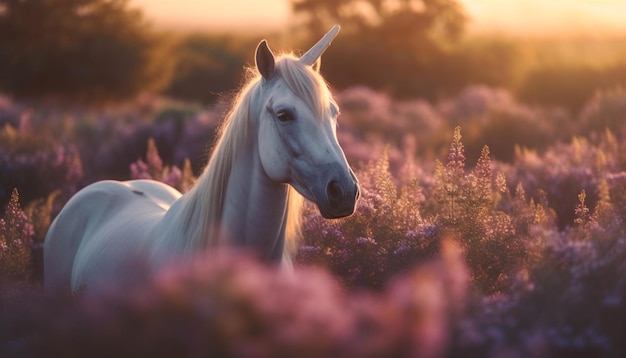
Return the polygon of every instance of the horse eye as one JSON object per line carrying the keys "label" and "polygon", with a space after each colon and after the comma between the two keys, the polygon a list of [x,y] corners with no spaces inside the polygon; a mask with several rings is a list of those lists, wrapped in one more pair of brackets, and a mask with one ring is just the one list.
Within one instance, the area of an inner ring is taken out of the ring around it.
{"label": "horse eye", "polygon": [[293,115],[290,111],[282,110],[278,112],[277,112],[276,116],[278,120],[283,121],[283,122],[290,121],[295,119]]}

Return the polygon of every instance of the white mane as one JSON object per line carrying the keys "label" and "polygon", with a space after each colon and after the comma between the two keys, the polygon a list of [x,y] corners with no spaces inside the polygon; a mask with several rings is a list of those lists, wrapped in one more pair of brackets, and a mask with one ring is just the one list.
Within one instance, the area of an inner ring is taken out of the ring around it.
{"label": "white mane", "polygon": [[[171,225],[165,229],[173,234],[183,232],[186,240],[180,240],[181,250],[186,253],[195,252],[198,248],[207,249],[220,245],[219,228],[224,200],[224,195],[233,164],[241,153],[242,143],[247,140],[249,133],[248,126],[251,114],[258,113],[260,109],[252,108],[260,94],[261,75],[252,67],[248,72],[248,81],[239,92],[218,133],[218,138],[207,165],[193,187],[174,205],[180,205],[175,217],[170,220]],[[332,99],[328,86],[319,73],[302,64],[291,54],[285,54],[278,58],[276,65],[276,74],[281,77],[293,92],[301,98],[322,118],[329,107],[329,103]],[[290,262],[295,254],[300,233],[301,221],[304,199],[293,187],[289,187],[283,259]]]}
{"label": "white mane", "polygon": [[[275,58],[263,40],[257,48],[255,68],[247,71],[247,81],[238,94],[220,129],[207,165],[193,187],[183,195],[171,187],[153,180],[101,181],[87,186],[72,197],[51,225],[44,244],[44,272],[46,289],[75,290],[83,286],[132,281],[138,262],[157,270],[172,261],[186,260],[197,253],[226,245],[242,247],[255,251],[262,259],[291,266],[299,238],[304,200],[300,193],[316,203],[324,218],[339,218],[353,213],[359,194],[358,183],[337,141],[335,128],[336,108],[327,84],[310,62],[318,58],[340,29],[336,26],[300,59],[289,53]],[[296,118],[289,110],[300,115],[300,120],[291,121]]]}

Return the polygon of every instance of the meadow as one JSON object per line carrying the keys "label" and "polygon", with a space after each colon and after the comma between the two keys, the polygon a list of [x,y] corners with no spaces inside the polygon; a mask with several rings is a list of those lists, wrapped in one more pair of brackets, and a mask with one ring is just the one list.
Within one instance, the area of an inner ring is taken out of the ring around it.
{"label": "meadow", "polygon": [[25,102],[0,96],[0,315],[0,356],[15,356],[248,356],[252,357],[407,356],[615,357],[626,355],[626,277],[626,90],[618,88],[596,92],[577,112],[523,103],[505,89],[471,85],[456,95],[434,102],[416,99],[399,100],[358,85],[335,93],[341,108],[338,138],[360,181],[363,193],[353,217],[332,221],[323,219],[312,205],[306,209],[295,275],[264,265],[241,253],[223,252],[204,255],[184,267],[174,267],[138,286],[107,289],[96,297],[46,295],[42,291],[41,252],[47,226],[69,197],[82,187],[99,179],[152,178],[186,191],[205,162],[227,104],[221,103],[202,107],[148,95],[126,105],[99,110]]}

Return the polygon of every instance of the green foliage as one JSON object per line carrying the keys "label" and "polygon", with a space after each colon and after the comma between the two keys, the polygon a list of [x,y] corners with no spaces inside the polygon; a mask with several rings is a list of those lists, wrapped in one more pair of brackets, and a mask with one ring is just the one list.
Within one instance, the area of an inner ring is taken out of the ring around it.
{"label": "green foliage", "polygon": [[466,18],[461,7],[456,0],[444,0],[381,1],[359,0],[334,1],[322,0],[292,0],[292,7],[296,15],[302,15],[311,37],[316,38],[336,23],[341,24],[343,29],[332,48],[324,55],[322,70],[331,83],[339,87],[346,87],[358,79],[359,83],[373,88],[389,90],[394,96],[407,97],[417,96],[434,97],[432,86],[436,84],[439,90],[449,89],[441,81],[440,74],[453,69],[446,53],[446,45],[456,40],[463,31]]}
{"label": "green foliage", "polygon": [[[507,88],[529,103],[561,107],[576,112],[595,91],[626,84],[626,65],[623,60],[623,36],[597,36],[585,38],[552,36],[538,38],[510,37],[499,34],[462,36],[467,19],[460,1],[446,0],[427,1],[423,0],[396,1],[392,0],[290,0],[294,14],[308,30],[311,43],[335,23],[342,24],[342,33],[325,56],[322,70],[333,85],[342,88],[355,85],[365,85],[392,94],[395,98],[419,97],[437,99],[456,93],[469,85],[479,84]],[[495,154],[503,156],[493,147]]]}
{"label": "green foliage", "polygon": [[475,129],[468,148],[477,153],[480,145],[488,145],[499,160],[509,162],[514,159],[516,147],[534,148],[538,150],[542,150],[546,148],[551,144],[555,137],[560,137],[564,138],[567,132],[563,130],[559,132],[555,127],[557,123],[549,122],[552,118],[541,121],[537,121],[526,116],[521,116],[508,113],[493,113],[489,121],[481,126],[483,128]]}
{"label": "green foliage", "polygon": [[451,73],[447,76],[441,76],[441,80],[446,79],[448,83],[455,80],[458,85],[469,84],[479,84],[510,89],[515,89],[524,78],[530,61],[528,51],[521,41],[496,37],[486,37],[472,36],[465,39],[451,49]]}
{"label": "green foliage", "polygon": [[576,110],[581,109],[586,102],[596,91],[626,84],[626,64],[618,63],[601,68],[582,65],[572,65],[542,66],[528,73],[518,92],[520,97],[527,102],[544,105],[560,106]]}
{"label": "green foliage", "polygon": [[618,87],[598,89],[584,107],[579,119],[580,133],[602,133],[608,130],[615,134],[621,134],[623,125],[626,121],[626,90],[618,85]]}
{"label": "green foliage", "polygon": [[220,96],[236,87],[240,80],[247,57],[234,39],[230,38],[217,38],[213,36],[195,34],[184,38],[173,48],[176,60],[171,82],[162,92],[167,95],[179,99],[207,104],[216,102]]}
{"label": "green foliage", "polygon": [[156,39],[149,31],[139,12],[128,8],[128,0],[64,0],[44,1],[28,0],[24,1],[0,0],[0,6],[3,10],[0,14],[0,89],[18,97],[70,98],[91,101],[100,101],[114,99],[126,99],[156,86],[167,72],[152,61],[156,48]]}
{"label": "green foliage", "polygon": [[[301,21],[308,30],[308,38],[311,43],[335,23],[342,24],[342,32],[324,57],[322,71],[334,86],[341,88],[357,85],[363,85],[386,92],[397,98],[412,98],[417,96],[433,100],[457,93],[467,86],[479,84],[506,88],[529,103],[565,108],[574,112],[579,111],[595,91],[626,84],[626,65],[623,60],[623,40],[620,36],[602,38],[586,39],[556,37],[529,39],[501,36],[462,36],[467,19],[460,1],[448,0],[427,1],[423,0],[396,1],[392,0],[290,0],[295,17]],[[499,157],[504,155],[491,146]]]}
{"label": "green foliage", "polygon": [[340,23],[351,32],[375,29],[385,33],[390,39],[397,35],[404,34],[412,40],[428,41],[426,37],[436,35],[449,39],[453,39],[461,34],[466,18],[460,6],[455,0],[412,0],[397,2],[386,0],[345,0],[341,1],[323,0],[291,0],[293,10],[297,14],[303,14],[306,18],[306,25],[315,36],[322,34],[331,26],[336,23]]}

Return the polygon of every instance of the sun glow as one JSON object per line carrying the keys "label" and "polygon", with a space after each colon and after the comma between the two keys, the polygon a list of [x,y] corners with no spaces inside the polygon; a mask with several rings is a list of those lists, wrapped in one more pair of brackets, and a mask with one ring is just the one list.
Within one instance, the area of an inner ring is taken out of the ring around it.
{"label": "sun glow", "polygon": [[[603,34],[609,32],[626,32],[626,2],[622,0],[572,0],[547,2],[543,0],[459,0],[470,19],[469,28],[471,32],[511,33],[532,35],[543,34],[565,34],[570,33]],[[131,4],[143,10],[148,18],[158,25],[172,28],[240,31],[279,30],[289,26],[291,19],[291,9],[289,0],[268,0],[264,1],[248,0],[228,1],[216,0],[131,0]]]}
{"label": "sun glow", "polygon": [[471,19],[471,28],[475,31],[499,32],[501,31],[532,35],[541,34],[578,34],[582,33],[593,34],[601,34],[609,32],[626,32],[626,2],[619,0],[602,0],[598,1],[580,0],[555,1],[549,2],[541,0],[511,0],[507,1],[495,0],[460,0]]}
{"label": "sun glow", "polygon": [[147,18],[158,25],[172,28],[191,29],[224,30],[246,31],[262,29],[279,29],[285,25],[290,12],[289,3],[285,0],[268,0],[264,1],[248,0],[227,1],[221,0],[132,0],[131,4],[143,10]]}

